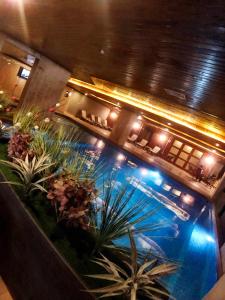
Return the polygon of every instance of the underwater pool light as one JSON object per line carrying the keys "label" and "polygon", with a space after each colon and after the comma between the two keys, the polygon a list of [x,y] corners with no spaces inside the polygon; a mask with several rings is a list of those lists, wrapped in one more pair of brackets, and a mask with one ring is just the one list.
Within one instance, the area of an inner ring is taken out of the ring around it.
{"label": "underwater pool light", "polygon": [[148,174],[148,170],[144,168],[142,168],[140,169],[141,175],[146,176]]}
{"label": "underwater pool light", "polygon": [[125,160],[125,156],[121,153],[118,154],[116,159],[119,161],[121,161]]}

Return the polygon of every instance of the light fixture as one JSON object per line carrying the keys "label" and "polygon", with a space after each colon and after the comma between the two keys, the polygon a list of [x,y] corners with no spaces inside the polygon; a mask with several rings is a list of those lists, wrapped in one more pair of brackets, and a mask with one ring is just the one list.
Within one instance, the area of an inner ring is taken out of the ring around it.
{"label": "light fixture", "polygon": [[118,154],[116,159],[119,161],[121,161],[125,160],[125,156],[121,153]]}
{"label": "light fixture", "polygon": [[3,107],[2,103],[1,105],[0,103],[0,109],[4,108]]}
{"label": "light fixture", "polygon": [[86,96],[88,96],[88,93],[83,94]]}
{"label": "light fixture", "polygon": [[140,171],[143,176],[146,176],[148,174],[148,170],[144,168],[141,168]]}
{"label": "light fixture", "polygon": [[60,103],[58,103],[60,102],[56,103],[55,107],[56,105],[56,107],[60,107]]}
{"label": "light fixture", "polygon": [[161,142],[165,142],[167,139],[168,138],[166,134],[161,133],[159,136],[159,141]]}
{"label": "light fixture", "polygon": [[181,198],[184,203],[188,205],[192,205],[194,203],[194,199],[191,195],[187,194],[184,194]]}
{"label": "light fixture", "polygon": [[50,119],[48,117],[44,119],[44,121],[45,123],[49,123],[50,121]]}
{"label": "light fixture", "polygon": [[96,145],[97,148],[102,149],[105,145],[105,143],[101,140],[99,140]]}
{"label": "light fixture", "polygon": [[4,91],[2,90],[0,90],[0,94],[4,94]]}
{"label": "light fixture", "polygon": [[68,97],[69,97],[73,94],[72,93],[71,91],[66,91],[65,95],[63,96]]}
{"label": "light fixture", "polygon": [[134,122],[132,128],[136,130],[140,129],[141,128],[141,124],[138,122]]}
{"label": "light fixture", "polygon": [[215,162],[215,158],[213,156],[209,155],[205,157],[204,162],[208,165],[213,165]]}
{"label": "light fixture", "polygon": [[114,119],[118,118],[118,114],[117,113],[113,111],[113,112],[110,113],[110,118]]}
{"label": "light fixture", "polygon": [[167,124],[170,126],[173,124],[169,122]]}
{"label": "light fixture", "polygon": [[218,147],[220,147],[220,144],[218,143],[214,144]]}
{"label": "light fixture", "polygon": [[142,116],[140,114],[137,118],[138,120],[142,120]]}

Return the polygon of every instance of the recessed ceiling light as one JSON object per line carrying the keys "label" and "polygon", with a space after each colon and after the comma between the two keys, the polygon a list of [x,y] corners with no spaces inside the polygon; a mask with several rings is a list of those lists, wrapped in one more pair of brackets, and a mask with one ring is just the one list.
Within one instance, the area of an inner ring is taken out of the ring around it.
{"label": "recessed ceiling light", "polygon": [[170,126],[172,125],[170,122],[166,123]]}
{"label": "recessed ceiling light", "polygon": [[220,144],[218,143],[215,144],[217,145],[215,146],[220,147]]}

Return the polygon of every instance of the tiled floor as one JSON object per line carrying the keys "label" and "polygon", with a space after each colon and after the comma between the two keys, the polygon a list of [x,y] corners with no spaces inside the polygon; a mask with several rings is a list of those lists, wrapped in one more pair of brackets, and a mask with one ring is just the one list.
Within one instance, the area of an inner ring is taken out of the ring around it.
{"label": "tiled floor", "polygon": [[[170,176],[183,183],[192,189],[200,193],[204,196],[210,199],[214,195],[215,188],[211,188],[203,183],[196,182],[192,176],[186,172],[165,160],[157,156],[151,155],[142,149],[130,143],[125,143],[123,148],[131,153],[135,155],[139,158],[163,170],[170,175]],[[58,112],[65,116],[66,116],[77,123],[94,132],[103,137],[108,138],[110,134],[110,131],[101,128],[90,124],[76,117],[71,114]]]}
{"label": "tiled floor", "polygon": [[10,294],[6,286],[1,277],[0,278],[0,300],[11,300],[13,299]]}

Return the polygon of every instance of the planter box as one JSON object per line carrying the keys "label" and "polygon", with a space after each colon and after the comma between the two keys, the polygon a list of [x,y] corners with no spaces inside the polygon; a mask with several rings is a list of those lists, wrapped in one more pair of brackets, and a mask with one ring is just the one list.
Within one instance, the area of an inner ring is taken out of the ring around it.
{"label": "planter box", "polygon": [[[84,291],[86,288],[79,278],[57,251],[38,226],[30,214],[26,209],[23,204],[9,185],[3,184],[0,187],[0,274],[7,285],[13,298],[17,300],[76,300],[91,300],[95,299],[92,295]],[[5,181],[5,179],[0,173],[0,182]]]}

